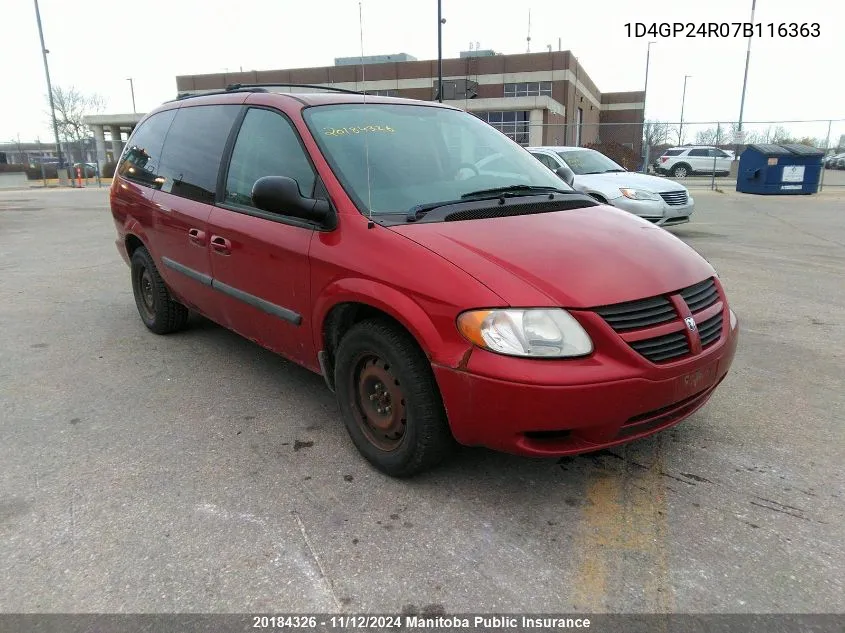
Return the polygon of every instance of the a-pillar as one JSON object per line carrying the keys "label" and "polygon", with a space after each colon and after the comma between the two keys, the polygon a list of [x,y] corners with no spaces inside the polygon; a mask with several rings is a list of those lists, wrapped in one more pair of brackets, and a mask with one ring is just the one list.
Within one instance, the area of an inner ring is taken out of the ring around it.
{"label": "a-pillar", "polygon": [[123,143],[121,139],[121,131],[120,126],[112,125],[110,128],[111,138],[112,136],[111,146],[112,152],[114,157],[113,160],[118,160],[123,148]]}
{"label": "a-pillar", "polygon": [[107,161],[104,128],[102,125],[90,125],[94,135],[96,154],[96,159],[100,172],[102,172],[103,164]]}

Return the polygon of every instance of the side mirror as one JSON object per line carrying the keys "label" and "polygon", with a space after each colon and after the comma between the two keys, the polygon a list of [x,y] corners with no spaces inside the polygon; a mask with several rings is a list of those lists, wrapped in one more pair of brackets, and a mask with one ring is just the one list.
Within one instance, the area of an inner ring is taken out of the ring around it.
{"label": "side mirror", "polygon": [[253,202],[257,208],[268,212],[286,215],[321,223],[325,222],[330,216],[330,207],[327,201],[323,200],[303,197],[300,193],[297,181],[289,177],[277,176],[266,176],[259,179],[254,183],[251,194]]}
{"label": "side mirror", "polygon": [[563,165],[558,168],[555,172],[565,183],[572,187],[574,180],[574,172],[567,166]]}

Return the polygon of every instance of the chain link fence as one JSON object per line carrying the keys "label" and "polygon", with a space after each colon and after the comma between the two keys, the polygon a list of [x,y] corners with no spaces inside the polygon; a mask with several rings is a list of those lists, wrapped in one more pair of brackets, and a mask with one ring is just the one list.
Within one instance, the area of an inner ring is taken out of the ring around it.
{"label": "chain link fence", "polygon": [[[828,187],[845,187],[845,161],[830,160],[845,151],[845,118],[818,120],[750,121],[739,125],[737,121],[673,122],[648,120],[644,123],[621,123],[545,124],[526,122],[530,139],[529,145],[559,145],[589,147],[598,150],[629,170],[657,174],[678,180],[688,187],[735,188],[739,157],[747,146],[753,144],[800,144],[815,147],[824,153],[820,189]],[[677,147],[690,150],[679,153],[689,157],[693,146],[712,148],[712,152],[697,150],[684,169],[673,169],[678,162]]]}

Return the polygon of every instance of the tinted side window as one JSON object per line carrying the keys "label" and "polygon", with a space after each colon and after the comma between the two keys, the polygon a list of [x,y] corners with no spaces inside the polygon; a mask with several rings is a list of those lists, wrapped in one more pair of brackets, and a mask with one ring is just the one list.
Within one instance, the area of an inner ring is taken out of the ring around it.
{"label": "tinted side window", "polygon": [[144,121],[133,133],[121,157],[117,170],[118,174],[127,179],[146,186],[160,188],[164,180],[159,176],[162,148],[169,129],[177,110],[168,110],[153,115]]}
{"label": "tinted side window", "polygon": [[547,167],[553,171],[559,168],[552,158],[546,155],[542,154],[533,154],[537,159]]}
{"label": "tinted side window", "polygon": [[252,187],[259,178],[266,176],[284,176],[296,179],[302,196],[311,197],[314,189],[315,175],[295,132],[290,123],[283,116],[268,110],[255,108],[248,111],[241,126],[232,154],[227,177],[225,198],[227,202],[253,207],[251,196]]}
{"label": "tinted side window", "polygon": [[683,151],[684,150],[666,150],[663,155],[666,156],[676,156],[680,155]]}
{"label": "tinted side window", "polygon": [[709,150],[705,149],[693,149],[689,151],[689,156],[698,156],[696,157],[708,156]]}
{"label": "tinted side window", "polygon": [[238,105],[186,106],[178,110],[167,137],[163,151],[159,175],[165,179],[161,189],[172,194],[209,204],[213,203],[220,164],[225,145],[233,123],[240,109]]}

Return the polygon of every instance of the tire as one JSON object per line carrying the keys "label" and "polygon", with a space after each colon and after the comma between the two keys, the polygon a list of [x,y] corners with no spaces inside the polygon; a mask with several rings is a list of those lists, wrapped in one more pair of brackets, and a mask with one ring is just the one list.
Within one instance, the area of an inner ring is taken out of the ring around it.
{"label": "tire", "polygon": [[173,299],[165,283],[161,277],[149,252],[144,247],[140,247],[133,252],[131,259],[131,278],[134,297],[141,319],[147,328],[157,334],[167,334],[183,329],[188,321],[189,313],[187,308]]}
{"label": "tire", "polygon": [[676,178],[684,178],[691,174],[691,170],[689,166],[685,164],[678,164],[673,167],[671,171],[672,176]]}
{"label": "tire", "polygon": [[408,332],[384,319],[369,319],[356,324],[345,334],[338,347],[335,364],[335,380],[337,399],[347,431],[359,452],[378,470],[395,477],[408,477],[432,468],[450,455],[456,445],[449,428],[444,406],[428,359]]}

